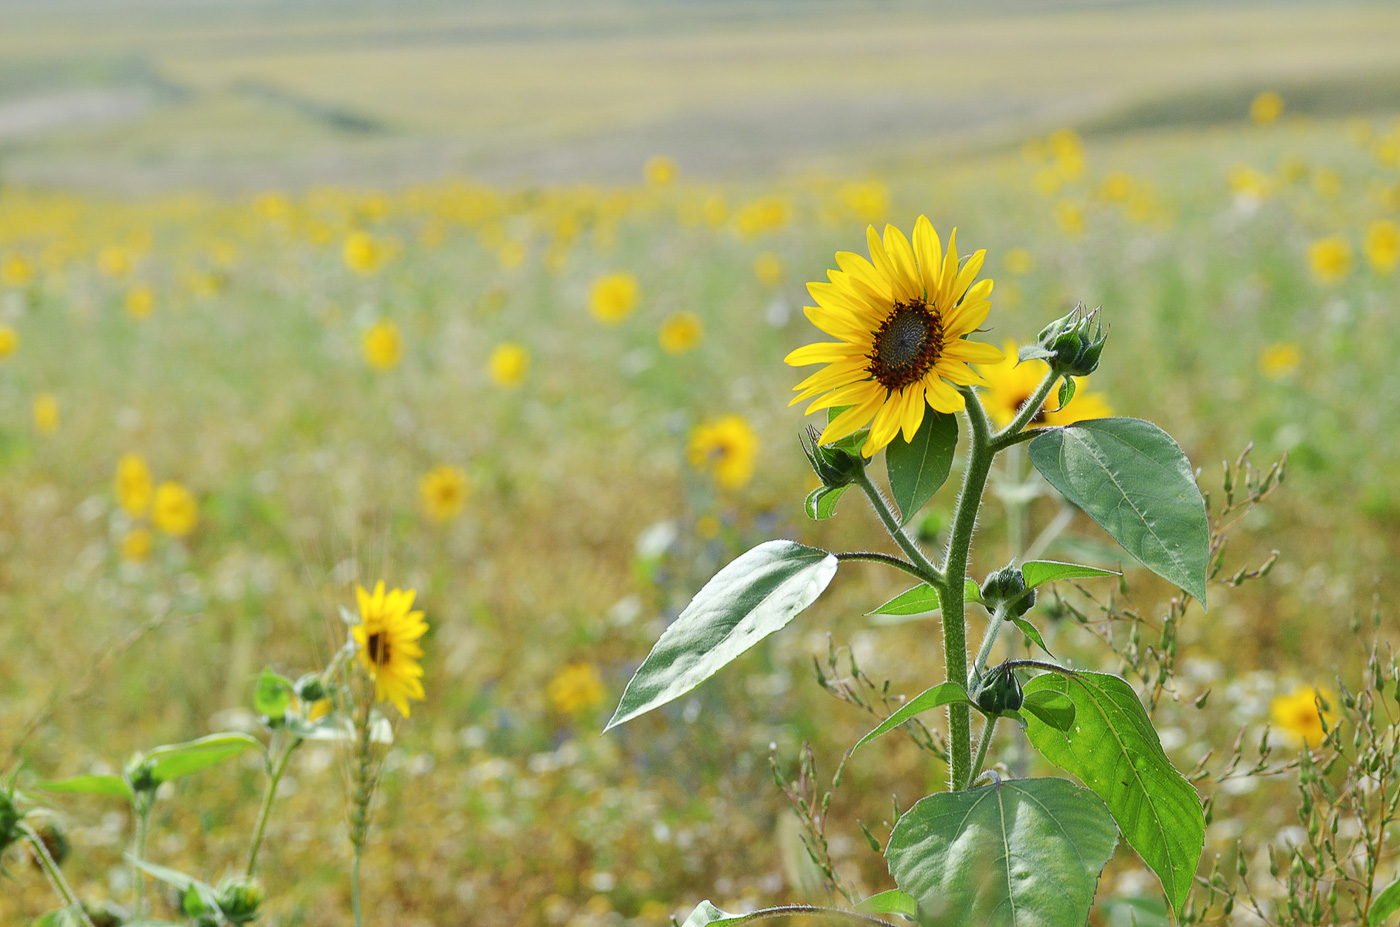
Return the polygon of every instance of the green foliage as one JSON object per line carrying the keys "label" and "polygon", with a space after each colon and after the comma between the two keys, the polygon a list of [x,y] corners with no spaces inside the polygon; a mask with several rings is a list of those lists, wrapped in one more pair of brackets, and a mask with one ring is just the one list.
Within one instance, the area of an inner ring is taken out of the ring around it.
{"label": "green foliage", "polygon": [[974,789],[933,795],[922,799],[900,818],[891,834],[886,856],[897,885],[917,900],[921,927],[1065,927],[1086,922],[1101,872],[1112,854],[1119,835],[1113,819],[1099,797],[1062,779],[1007,780]]}
{"label": "green foliage", "polygon": [[880,614],[902,616],[922,614],[936,611],[941,607],[937,591],[927,584],[921,584],[903,592],[867,613],[871,615]]}
{"label": "green foliage", "polygon": [[879,725],[860,739],[852,748],[852,752],[874,739],[893,729],[921,712],[957,702],[971,704],[971,700],[964,688],[951,680],[933,686],[916,696],[894,712]]}
{"label": "green foliage", "polygon": [[295,694],[293,684],[290,680],[268,669],[264,669],[257,681],[254,693],[254,707],[257,712],[273,722],[281,721],[285,716]]}
{"label": "green foliage", "polygon": [[1372,906],[1367,918],[1367,927],[1381,927],[1400,907],[1400,880],[1393,882],[1376,894],[1372,901]]}
{"label": "green foliage", "polygon": [[1085,421],[1047,431],[1030,441],[1029,456],[1036,467],[1057,490],[1101,525],[1121,546],[1152,571],[1185,590],[1205,605],[1209,531],[1204,504],[1188,460],[1173,438],[1149,422],[1127,418],[1110,418]]}
{"label": "green foliage", "polygon": [[1068,731],[1072,728],[1076,715],[1076,708],[1073,700],[1064,694],[1050,689],[1038,689],[1026,692],[1021,709],[1025,713],[1030,714],[1052,729],[1060,731]]}
{"label": "green foliage", "polygon": [[924,418],[912,441],[906,442],[899,436],[888,447],[886,453],[887,472],[892,495],[901,515],[901,524],[908,524],[914,516],[945,483],[950,472],[958,435],[957,416],[925,409]]}
{"label": "green foliage", "polygon": [[837,571],[837,560],[832,554],[781,539],[761,544],[726,566],[707,583],[662,636],[629,683],[606,731],[685,694],[770,634],[782,628],[823,592]]}
{"label": "green foliage", "polygon": [[1021,570],[1027,588],[1032,588],[1062,579],[1089,578],[1119,575],[1117,571],[1070,563],[1040,560],[1032,560],[1021,564]]}
{"label": "green foliage", "polygon": [[831,518],[835,513],[835,506],[848,487],[844,486],[836,487],[821,486],[809,493],[804,503],[804,510],[809,518],[816,520],[823,520]]}
{"label": "green foliage", "polygon": [[1152,723],[1130,685],[1110,674],[1084,672],[1071,675],[1047,672],[1026,684],[1027,694],[1051,692],[1067,696],[1075,710],[1073,725],[1067,728],[1047,722],[1033,711],[1027,733],[1033,745],[1054,764],[1080,778],[1104,800],[1128,842],[1160,878],[1175,911],[1182,911],[1204,844],[1205,820],[1196,792],[1167,759]]}
{"label": "green foliage", "polygon": [[123,777],[109,775],[82,775],[59,780],[49,780],[38,783],[35,787],[46,791],[62,793],[102,795],[132,799],[132,790]]}
{"label": "green foliage", "polygon": [[918,901],[910,895],[898,889],[891,889],[871,896],[863,900],[856,906],[856,910],[861,912],[898,914],[910,917],[916,917],[918,912]]}
{"label": "green foliage", "polygon": [[154,777],[158,782],[170,781],[214,766],[249,749],[262,749],[261,743],[251,736],[240,732],[221,732],[183,743],[157,747],[147,752],[146,757]]}

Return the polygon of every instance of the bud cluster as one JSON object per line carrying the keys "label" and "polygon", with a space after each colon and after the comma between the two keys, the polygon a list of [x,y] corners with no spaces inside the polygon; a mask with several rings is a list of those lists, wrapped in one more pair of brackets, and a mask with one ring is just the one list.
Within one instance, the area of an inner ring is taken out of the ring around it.
{"label": "bud cluster", "polygon": [[865,462],[859,453],[853,453],[840,443],[822,445],[818,444],[818,431],[809,425],[806,434],[800,437],[804,454],[815,472],[826,488],[838,488],[847,486],[855,481],[864,468]]}

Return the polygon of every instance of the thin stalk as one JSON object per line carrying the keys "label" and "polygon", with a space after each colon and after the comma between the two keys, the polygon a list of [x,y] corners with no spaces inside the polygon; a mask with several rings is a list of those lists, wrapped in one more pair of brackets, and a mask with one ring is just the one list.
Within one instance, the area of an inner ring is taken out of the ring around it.
{"label": "thin stalk", "polygon": [[362,927],[360,897],[360,882],[361,846],[357,845],[354,850],[352,866],[352,905],[355,927]]}
{"label": "thin stalk", "polygon": [[1006,602],[996,606],[988,626],[971,674],[971,679],[976,680],[980,679],[986,667],[993,646],[1001,626],[1005,619],[1007,607]]}
{"label": "thin stalk", "polygon": [[922,551],[915,542],[906,535],[899,523],[888,502],[872,481],[865,470],[861,469],[858,473],[855,481],[865,493],[877,515],[892,538],[918,570],[921,578],[941,591],[944,581],[943,574]]}
{"label": "thin stalk", "polygon": [[91,919],[62,874],[60,868],[49,852],[43,841],[42,837],[27,824],[21,823],[20,830],[29,842],[41,866],[52,886],[68,908],[77,912],[78,916],[85,927],[95,927]]}
{"label": "thin stalk", "polygon": [[878,552],[868,551],[859,551],[855,552],[844,552],[834,554],[839,561],[863,561],[883,563],[901,570],[914,576],[926,583],[930,581],[930,577],[925,575],[917,566],[894,556]]}
{"label": "thin stalk", "polygon": [[859,912],[804,904],[792,904],[772,907],[753,912],[735,919],[732,923],[750,922],[774,918],[813,915],[821,915],[824,919],[841,920],[870,925],[883,925],[883,927],[895,927],[891,923],[870,915]]}
{"label": "thin stalk", "polygon": [[998,716],[989,716],[985,722],[974,761],[968,778],[964,785],[965,788],[970,787],[980,774],[982,770],[994,732],[995,726],[998,720]]}
{"label": "thin stalk", "polygon": [[294,736],[270,770],[270,778],[259,815],[245,870],[245,878],[250,880],[254,877],[260,848],[264,838],[265,830],[278,785],[285,771],[291,755],[303,740]]}
{"label": "thin stalk", "polygon": [[[941,596],[946,678],[967,689],[968,683],[968,664],[966,635],[965,586],[969,553],[977,516],[995,452],[991,443],[990,428],[985,412],[975,392],[969,388],[962,387],[971,434],[969,455],[942,570],[944,585]],[[950,789],[958,791],[967,780],[971,764],[970,710],[968,705],[955,703],[949,706]]]}
{"label": "thin stalk", "polygon": [[355,927],[361,927],[362,921],[360,898],[360,875],[361,861],[369,827],[369,806],[372,800],[374,785],[371,763],[372,744],[370,726],[373,700],[372,693],[366,693],[360,719],[351,810],[350,837],[353,846],[352,879],[352,905]]}
{"label": "thin stalk", "polygon": [[[991,446],[994,452],[1028,439],[1022,432],[1043,406],[1051,391],[1059,380],[1061,375],[1052,369],[1033,394],[1020,408],[1016,416],[1007,427],[990,439]],[[971,391],[964,386],[963,393],[967,395]]]}
{"label": "thin stalk", "polygon": [[149,819],[154,803],[154,793],[141,795],[137,800],[136,814],[137,812],[135,843],[135,853],[132,861],[136,884],[136,912],[138,921],[145,917],[145,872],[136,864],[144,860],[149,826]]}
{"label": "thin stalk", "polygon": [[[1028,538],[1028,502],[1018,494],[1005,503],[1007,521],[1008,563],[1015,563],[1025,550]],[[1007,480],[1015,487],[1021,487],[1026,481],[1023,469],[1024,455],[1019,445],[1014,445],[1008,451],[1004,464]]]}

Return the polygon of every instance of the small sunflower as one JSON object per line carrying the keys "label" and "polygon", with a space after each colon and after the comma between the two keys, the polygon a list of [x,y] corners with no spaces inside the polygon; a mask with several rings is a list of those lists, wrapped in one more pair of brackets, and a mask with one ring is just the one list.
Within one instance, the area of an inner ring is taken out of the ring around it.
{"label": "small sunflower", "polygon": [[872,260],[851,252],[837,252],[838,271],[828,271],[830,283],[809,283],[808,288],[818,306],[804,309],[813,324],[842,341],[807,345],[790,353],[785,362],[795,367],[823,363],[829,366],[799,383],[793,404],[826,393],[808,408],[808,413],[831,407],[849,407],[829,423],[819,440],[824,444],[835,442],[870,424],[870,432],[861,452],[870,458],[902,432],[906,442],[912,439],[923,420],[925,405],[945,414],[964,409],[965,400],[955,387],[985,382],[969,365],[1001,362],[1003,353],[993,346],[965,340],[988,317],[992,280],[974,281],[984,261],[986,251],[978,251],[960,264],[956,248],[956,228],[950,235],[946,257],[930,220],[921,215],[915,224],[913,245],[898,228],[886,225],[883,242],[871,225],[866,232]]}
{"label": "small sunflower", "polygon": [[[1000,363],[978,368],[988,383],[982,395],[984,407],[998,427],[1004,428],[1013,421],[1023,405],[1031,398],[1049,371],[1049,366],[1042,360],[1017,361],[1018,346],[1008,339],[1003,345],[1005,357]],[[1102,393],[1088,391],[1089,377],[1076,378],[1078,388],[1070,401],[1061,407],[1053,409],[1041,408],[1027,426],[1062,426],[1085,420],[1110,417],[1114,412]]]}
{"label": "small sunflower", "polygon": [[421,680],[423,671],[418,661],[424,654],[418,641],[428,628],[421,611],[411,611],[416,591],[395,589],[387,593],[381,580],[372,594],[357,585],[356,592],[361,622],[350,630],[358,647],[360,660],[374,682],[376,701],[391,700],[405,718],[410,714],[408,699],[423,700],[425,695]]}

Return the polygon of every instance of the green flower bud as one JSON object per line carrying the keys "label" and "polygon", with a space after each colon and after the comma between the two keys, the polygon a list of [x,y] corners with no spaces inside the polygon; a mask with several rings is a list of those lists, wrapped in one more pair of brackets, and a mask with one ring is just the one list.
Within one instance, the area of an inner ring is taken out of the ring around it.
{"label": "green flower bud", "polygon": [[1020,360],[1038,358],[1046,360],[1057,373],[1070,376],[1087,376],[1097,369],[1107,335],[1099,317],[1100,309],[1086,312],[1080,304],[1068,314],[1045,327],[1038,336],[1035,344],[1027,346],[1020,353]]}
{"label": "green flower bud", "polygon": [[[33,828],[45,850],[56,865],[61,866],[70,854],[71,845],[61,826],[55,820],[47,819]],[[33,862],[36,868],[42,868],[36,852]]]}
{"label": "green flower bud", "polygon": [[320,675],[315,673],[310,673],[299,678],[293,686],[298,699],[305,704],[310,704],[321,700],[327,697],[326,687]]}
{"label": "green flower bud", "polygon": [[0,787],[0,855],[9,847],[16,843],[24,836],[21,826],[24,817],[16,805],[14,789],[10,787]]}
{"label": "green flower bud", "polygon": [[220,910],[228,921],[235,925],[242,925],[257,919],[263,898],[261,890],[255,883],[237,879],[226,879],[219,886],[217,892],[217,902]]}
{"label": "green flower bud", "polygon": [[1025,614],[1036,602],[1036,592],[1033,588],[1027,593],[1023,573],[1015,566],[1010,564],[1005,567],[989,575],[981,587],[981,596],[987,607],[994,610],[999,606],[1006,605],[1006,618],[1018,618]]}
{"label": "green flower bud", "polygon": [[837,488],[846,486],[854,482],[865,466],[863,457],[857,453],[853,453],[838,444],[823,445],[817,444],[819,433],[809,425],[804,435],[800,436],[804,453],[813,469],[826,487]]}
{"label": "green flower bud", "polygon": [[1012,667],[1004,663],[986,674],[978,686],[974,698],[979,708],[989,714],[995,715],[1010,711],[1019,710],[1023,703],[1024,697],[1022,686]]}
{"label": "green flower bud", "polygon": [[136,753],[129,761],[124,771],[124,776],[134,792],[138,795],[153,795],[161,783],[155,776],[153,764],[141,753]]}

